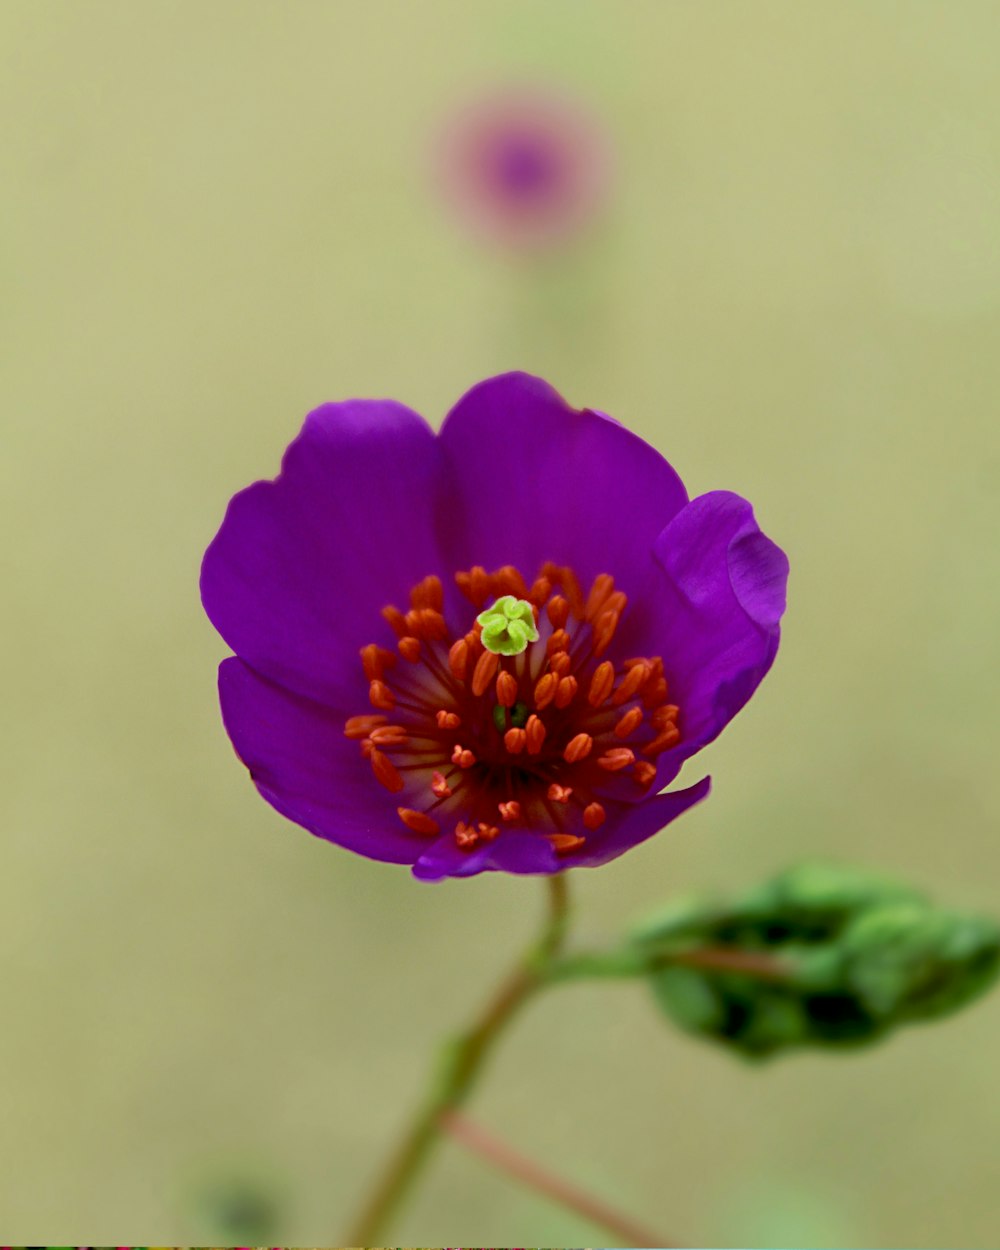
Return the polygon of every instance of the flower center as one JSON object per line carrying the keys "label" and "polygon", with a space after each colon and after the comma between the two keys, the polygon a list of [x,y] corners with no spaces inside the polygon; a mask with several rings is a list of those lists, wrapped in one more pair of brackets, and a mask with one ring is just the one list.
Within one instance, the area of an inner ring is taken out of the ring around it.
{"label": "flower center", "polygon": [[670,704],[661,656],[629,658],[618,666],[601,658],[611,643],[627,601],[609,574],[599,574],[585,598],[572,569],[547,562],[529,589],[518,569],[508,565],[489,575],[481,565],[456,574],[456,582],[476,613],[466,634],[454,635],[444,615],[443,587],[438,576],[427,576],[411,590],[409,612],[389,605],[381,613],[398,638],[395,651],[374,642],[360,649],[373,712],[350,717],[345,724],[346,737],[357,739],[377,781],[392,793],[404,793],[410,805],[397,808],[399,818],[412,831],[433,837],[450,828],[458,846],[468,850],[502,835],[503,827],[530,829],[548,838],[559,853],[571,854],[606,820],[606,806],[627,798],[627,788],[649,789],[656,775],[655,758],[680,740],[677,705]]}

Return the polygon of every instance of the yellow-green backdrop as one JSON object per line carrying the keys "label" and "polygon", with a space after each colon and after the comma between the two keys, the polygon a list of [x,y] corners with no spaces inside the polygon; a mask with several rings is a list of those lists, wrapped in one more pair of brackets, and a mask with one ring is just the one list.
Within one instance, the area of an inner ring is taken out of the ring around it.
{"label": "yellow-green backdrop", "polygon": [[[206,1241],[215,1235],[198,1193],[235,1176],[276,1197],[283,1243],[331,1244],[422,1086],[435,1039],[466,1016],[536,925],[540,884],[491,876],[432,887],[314,840],[259,801],[220,727],[213,676],[224,649],[198,604],[198,562],[234,490],[270,474],[310,406],[343,396],[398,396],[436,421],[472,381],[513,366],[544,374],[574,402],[610,411],[664,450],[694,493],[723,486],[744,493],[793,562],[783,652],[756,699],[684,779],[713,771],[715,795],[656,840],[601,871],[573,873],[583,935],[599,939],[679,887],[738,888],[808,853],[834,854],[894,871],[959,906],[1000,909],[997,782],[1000,303],[1000,8],[973,0],[550,0],[6,2],[0,12],[2,165],[2,853],[0,1222],[6,1240]],[[595,985],[539,999],[518,1023],[472,1105],[478,1118],[540,1160],[688,1245],[986,1247],[996,1245],[1000,997],[851,1057],[798,1056],[757,1069],[664,1028],[640,989]],[[589,240],[541,275],[467,239],[439,200],[428,168],[433,136],[463,101],[512,80],[559,86],[600,116],[618,155],[610,215]],[[388,1235],[394,1241],[563,1244],[603,1235],[446,1146]]]}

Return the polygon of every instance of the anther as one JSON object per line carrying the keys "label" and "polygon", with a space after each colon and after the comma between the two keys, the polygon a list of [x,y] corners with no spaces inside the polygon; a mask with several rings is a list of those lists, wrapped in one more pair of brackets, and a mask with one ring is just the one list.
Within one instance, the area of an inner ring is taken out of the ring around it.
{"label": "anther", "polygon": [[647,755],[655,755],[675,745],[680,739],[680,730],[675,726],[669,726],[654,739],[642,748],[642,754]]}
{"label": "anther", "polygon": [[469,657],[469,643],[464,639],[459,639],[450,649],[448,659],[450,671],[457,681],[464,681],[466,675]]}
{"label": "anther", "polygon": [[492,842],[499,834],[499,828],[488,824],[484,822],[479,822],[477,826],[477,831],[479,839],[485,842]]}
{"label": "anther", "polygon": [[553,846],[557,854],[563,854],[571,852],[584,845],[585,838],[573,835],[560,833],[545,835]]}
{"label": "anther", "polygon": [[447,639],[448,633],[446,621],[440,612],[430,607],[423,607],[416,610],[422,636],[432,640],[441,641]]}
{"label": "anther", "polygon": [[595,830],[603,824],[606,818],[605,810],[601,804],[597,802],[593,802],[584,809],[583,816],[584,825],[591,830]]}
{"label": "anther", "polygon": [[644,705],[648,708],[652,708],[662,703],[668,697],[668,686],[666,681],[663,677],[658,677],[643,691],[643,699]]}
{"label": "anther", "polygon": [[573,792],[572,787],[566,787],[556,783],[551,783],[547,792],[548,800],[563,804],[567,804]]}
{"label": "anther", "polygon": [[385,748],[404,745],[408,742],[409,738],[404,728],[398,725],[388,725],[375,728],[371,731],[370,738],[371,742],[379,747]]}
{"label": "anther", "polygon": [[471,750],[465,748],[460,744],[456,744],[451,755],[451,762],[464,770],[470,768],[477,762],[477,758]]}
{"label": "anther", "polygon": [[648,788],[652,783],[656,775],[656,769],[655,765],[648,761],[637,761],[633,767],[633,778],[638,785],[644,788]]}
{"label": "anther", "polygon": [[535,685],[534,694],[535,707],[539,710],[543,710],[554,698],[559,680],[558,674],[550,672],[543,675]]}
{"label": "anther", "polygon": [[500,595],[512,595],[519,599],[528,599],[528,590],[521,574],[517,568],[511,565],[504,565],[493,574],[493,584],[496,592]]}
{"label": "anther", "polygon": [[403,823],[414,832],[430,836],[438,834],[440,828],[438,822],[428,815],[419,811],[398,806],[397,812]]}
{"label": "anther", "polygon": [[395,767],[385,754],[377,749],[371,749],[370,760],[375,778],[389,791],[395,793],[403,788],[403,779]]}
{"label": "anther", "polygon": [[364,673],[368,680],[381,679],[385,669],[394,666],[397,657],[390,651],[373,643],[365,646],[360,651]]}
{"label": "anther", "polygon": [[507,708],[512,707],[516,701],[518,690],[517,679],[508,670],[503,670],[498,675],[496,681],[496,695],[498,703]]}
{"label": "anther", "polygon": [[620,739],[628,738],[639,726],[643,719],[643,711],[637,707],[633,707],[622,715],[614,727],[614,735]]}
{"label": "anther", "polygon": [[442,773],[436,771],[432,773],[431,790],[434,795],[439,798],[446,798],[452,796],[453,790]]}
{"label": "anther", "polygon": [[592,677],[587,698],[590,705],[597,708],[607,699],[613,687],[615,676],[614,666],[608,661],[603,661],[595,670]]}
{"label": "anther", "polygon": [[526,734],[526,730],[522,728],[509,728],[504,735],[504,742],[506,750],[511,754],[520,754],[525,748],[527,739]]}
{"label": "anther", "polygon": [[461,724],[461,718],[457,713],[443,709],[439,709],[435,714],[436,724],[443,729],[453,729],[458,728]]}
{"label": "anther", "polygon": [[546,642],[546,656],[551,657],[556,651],[565,651],[569,645],[570,641],[569,635],[565,629],[557,629]]}
{"label": "anther", "polygon": [[381,609],[381,614],[396,634],[401,637],[410,632],[407,627],[405,615],[392,605],[387,605]]}
{"label": "anther", "polygon": [[498,809],[503,821],[508,822],[519,820],[521,815],[521,810],[519,802],[515,800],[498,803]]}
{"label": "anther", "polygon": [[595,578],[586,602],[584,614],[586,620],[595,620],[604,607],[606,601],[614,589],[614,580],[612,576],[606,573],[602,573]]}
{"label": "anther", "polygon": [[669,704],[665,704],[658,707],[652,712],[650,717],[652,725],[659,730],[664,730],[667,726],[676,722],[680,710],[677,705]]}
{"label": "anther", "polygon": [[613,748],[603,753],[596,761],[599,767],[608,771],[618,771],[634,763],[635,759],[634,752],[627,748]]}
{"label": "anther", "polygon": [[421,644],[419,639],[411,635],[407,635],[400,639],[398,643],[398,649],[403,658],[411,663],[415,663],[419,661]]}
{"label": "anther", "polygon": [[566,708],[576,695],[578,688],[578,680],[571,675],[560,678],[554,698],[555,707],[560,708]]}
{"label": "anther", "polygon": [[459,821],[456,826],[454,835],[456,843],[461,849],[472,849],[479,840],[479,836],[475,830],[464,821]]}
{"label": "anther", "polygon": [[471,686],[474,696],[481,696],[492,680],[497,670],[499,662],[499,654],[485,649],[477,661],[473,674]]}
{"label": "anther", "polygon": [[395,698],[392,692],[386,684],[380,680],[371,680],[369,690],[369,699],[372,706],[388,710],[392,709],[395,705]]}
{"label": "anther", "polygon": [[566,651],[558,651],[549,659],[549,670],[561,677],[567,675],[572,665],[570,657]]}
{"label": "anther", "polygon": [[349,717],[345,724],[344,735],[350,739],[359,739],[367,737],[371,730],[387,723],[388,717],[378,714],[368,714]]}
{"label": "anther", "polygon": [[614,637],[619,621],[619,613],[612,611],[603,611],[594,626],[592,651],[595,656],[602,655]]}
{"label": "anther", "polygon": [[528,718],[525,727],[527,749],[528,755],[536,755],[540,752],[546,736],[546,727],[537,715],[531,714]]}
{"label": "anther", "polygon": [[539,576],[533,583],[526,597],[538,608],[547,601],[551,593],[551,582],[545,576]]}
{"label": "anther", "polygon": [[440,578],[432,574],[426,577],[412,589],[410,595],[411,607],[416,609],[423,608],[429,608],[441,613],[443,606],[443,588]]}
{"label": "anther", "polygon": [[564,627],[568,618],[569,610],[569,603],[563,596],[554,596],[548,603],[546,607],[547,616],[554,629],[558,630]]}
{"label": "anther", "polygon": [[644,683],[649,675],[650,671],[648,664],[642,663],[633,667],[627,672],[620,685],[611,698],[612,705],[618,706],[630,700]]}
{"label": "anther", "polygon": [[467,572],[456,572],[455,579],[460,590],[472,603],[478,610],[490,595],[490,580],[484,567],[477,565]]}
{"label": "anther", "polygon": [[564,747],[563,758],[568,763],[576,763],[588,756],[593,746],[593,739],[588,733],[579,733]]}

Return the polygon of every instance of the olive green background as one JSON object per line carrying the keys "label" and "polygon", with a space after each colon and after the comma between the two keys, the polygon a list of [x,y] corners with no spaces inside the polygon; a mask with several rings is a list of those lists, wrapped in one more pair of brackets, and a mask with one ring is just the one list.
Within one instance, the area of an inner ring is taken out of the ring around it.
{"label": "olive green background", "polygon": [[[998,912],[997,778],[1000,303],[1000,8],[993,3],[640,0],[62,3],[8,0],[2,5],[2,314],[3,855],[0,876],[0,1222],[5,1240],[204,1242],[217,1236],[203,1193],[234,1179],[274,1196],[284,1244],[333,1244],[425,1080],[436,1039],[467,1017],[536,927],[544,896],[539,882],[491,876],[433,887],[310,838],[262,803],[230,749],[216,709],[215,665],[227,651],[199,608],[198,563],[233,491],[272,473],[310,406],[343,396],[397,396],[436,421],[474,380],[514,366],[543,374],[576,403],[610,411],[664,451],[694,493],[725,486],[745,494],[793,564],[784,641],[776,666],[751,704],[683,778],[714,774],[714,796],[654,841],[600,871],[572,873],[582,939],[600,941],[677,888],[740,888],[807,854],[834,854],[898,873],[955,905]],[[995,1247],[1000,1146],[999,993],[960,1016],[849,1057],[804,1055],[755,1069],[664,1027],[640,987],[589,985],[539,999],[517,1023],[472,1104],[475,1116],[531,1155],[685,1245]],[[434,135],[462,103],[511,80],[560,86],[599,117],[617,153],[610,212],[588,239],[554,262],[522,263],[471,241],[440,201],[430,172]],[[386,1237],[391,1241],[564,1244],[609,1237],[446,1145]]]}

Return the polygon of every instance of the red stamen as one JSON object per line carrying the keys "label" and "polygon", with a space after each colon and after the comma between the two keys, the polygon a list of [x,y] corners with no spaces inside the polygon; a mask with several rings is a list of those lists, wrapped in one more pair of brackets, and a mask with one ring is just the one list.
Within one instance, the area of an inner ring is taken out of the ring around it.
{"label": "red stamen", "polygon": [[471,750],[465,748],[460,744],[456,744],[452,751],[451,762],[464,770],[470,768],[477,762],[477,758]]}
{"label": "red stamen", "polygon": [[416,833],[431,836],[439,833],[439,824],[430,816],[417,810],[400,807],[396,810],[404,825]]}

